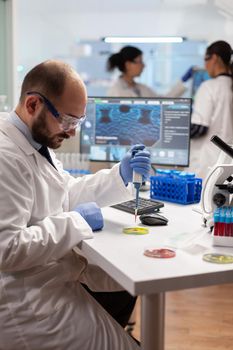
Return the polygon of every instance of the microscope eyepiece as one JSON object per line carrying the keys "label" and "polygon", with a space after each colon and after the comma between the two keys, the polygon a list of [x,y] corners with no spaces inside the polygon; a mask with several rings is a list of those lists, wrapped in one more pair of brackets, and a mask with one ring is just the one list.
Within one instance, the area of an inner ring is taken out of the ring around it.
{"label": "microscope eyepiece", "polygon": [[232,158],[233,158],[233,149],[220,138],[216,135],[215,135],[211,137],[210,141],[212,142],[228,155]]}

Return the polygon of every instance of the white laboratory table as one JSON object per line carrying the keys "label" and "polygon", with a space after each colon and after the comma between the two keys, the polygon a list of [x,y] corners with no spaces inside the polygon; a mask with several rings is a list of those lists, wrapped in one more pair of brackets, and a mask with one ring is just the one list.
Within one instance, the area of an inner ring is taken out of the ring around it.
{"label": "white laboratory table", "polygon": [[[202,254],[212,252],[233,253],[233,248],[213,247],[211,236],[206,228],[201,227],[201,215],[194,211],[195,206],[189,205],[187,206],[165,203],[165,207],[160,210],[169,220],[168,226],[149,227],[149,234],[140,236],[122,234],[122,229],[126,226],[134,226],[134,216],[113,208],[104,208],[103,213],[105,221],[104,230],[95,233],[94,239],[86,240],[81,243],[80,247],[84,254],[93,262],[98,265],[110,275],[129,292],[133,295],[140,295],[142,300],[141,311],[141,342],[143,350],[164,350],[165,292],[197,287],[215,285],[233,282],[233,264],[220,265],[206,262],[202,260]],[[176,247],[176,258],[160,259],[150,258],[143,255],[144,249],[148,247],[166,247]]]}

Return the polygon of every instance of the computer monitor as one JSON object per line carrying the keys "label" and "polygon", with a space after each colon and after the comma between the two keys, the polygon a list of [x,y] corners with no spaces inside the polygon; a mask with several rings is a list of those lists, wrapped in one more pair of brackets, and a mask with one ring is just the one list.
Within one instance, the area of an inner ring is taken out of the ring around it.
{"label": "computer monitor", "polygon": [[210,77],[208,73],[205,69],[195,69],[193,73],[192,80],[191,92],[191,96],[194,98],[198,89],[202,82],[206,81],[206,80],[210,79]]}
{"label": "computer monitor", "polygon": [[81,128],[80,135],[80,152],[89,154],[90,161],[115,162],[120,161],[130,147],[135,144],[143,144],[150,150],[152,163],[158,165],[181,166],[189,166],[190,134],[191,104],[191,98],[127,98],[105,97],[90,97],[87,106],[87,118]]}

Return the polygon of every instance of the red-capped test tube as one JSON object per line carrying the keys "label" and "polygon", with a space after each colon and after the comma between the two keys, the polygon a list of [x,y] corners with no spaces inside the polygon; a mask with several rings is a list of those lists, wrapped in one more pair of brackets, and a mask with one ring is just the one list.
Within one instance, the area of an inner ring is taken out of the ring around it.
{"label": "red-capped test tube", "polygon": [[219,226],[220,222],[219,224],[220,216],[220,208],[217,208],[214,213],[214,235],[217,236],[219,235]]}

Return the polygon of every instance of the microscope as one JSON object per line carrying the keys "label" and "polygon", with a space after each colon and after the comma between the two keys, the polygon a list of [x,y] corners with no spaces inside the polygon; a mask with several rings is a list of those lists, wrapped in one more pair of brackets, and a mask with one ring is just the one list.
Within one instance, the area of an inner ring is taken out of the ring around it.
{"label": "microscope", "polygon": [[201,199],[201,206],[204,224],[211,228],[214,226],[214,215],[215,209],[224,206],[232,206],[233,182],[233,149],[221,139],[215,135],[210,139],[214,144],[222,150],[215,166],[211,168],[204,181]]}

